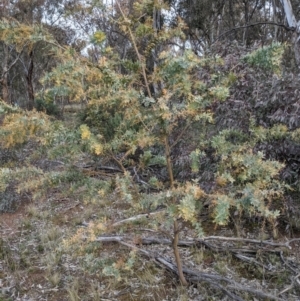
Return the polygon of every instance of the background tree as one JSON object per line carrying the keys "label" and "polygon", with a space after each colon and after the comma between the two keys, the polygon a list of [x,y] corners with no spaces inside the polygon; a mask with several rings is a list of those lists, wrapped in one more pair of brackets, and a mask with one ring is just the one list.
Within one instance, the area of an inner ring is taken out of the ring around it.
{"label": "background tree", "polygon": [[[38,36],[37,28],[40,27],[40,31],[45,31],[42,27],[48,28],[61,44],[67,44],[69,38],[66,31],[58,26],[54,23],[50,23],[54,14],[56,17],[55,21],[58,21],[59,17],[62,12],[52,6],[59,5],[63,1],[41,1],[18,1],[9,4],[8,8],[1,17],[2,27],[2,40],[3,50],[1,54],[4,57],[2,71],[2,98],[8,103],[14,103],[32,110],[35,104],[35,91],[41,88],[39,81],[42,75],[46,70],[54,65],[53,57],[50,53],[50,48],[45,39],[45,35],[43,38]],[[17,36],[13,37],[12,34],[6,41],[4,36],[8,37],[9,33],[6,31],[13,30],[14,25],[21,27],[24,25],[24,39],[29,38],[26,34],[26,30],[31,26],[36,28],[35,36],[30,37],[31,41],[23,41],[22,47],[19,40],[18,49],[15,49]],[[48,24],[43,24],[46,15]],[[43,58],[39,59],[42,54]]]}

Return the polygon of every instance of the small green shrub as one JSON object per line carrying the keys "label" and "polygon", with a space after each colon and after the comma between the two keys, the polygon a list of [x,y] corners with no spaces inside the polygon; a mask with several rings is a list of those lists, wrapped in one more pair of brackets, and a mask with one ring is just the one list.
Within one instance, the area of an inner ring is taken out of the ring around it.
{"label": "small green shrub", "polygon": [[42,98],[39,98],[35,100],[35,108],[39,111],[45,112],[47,115],[51,115],[57,117],[58,117],[61,115],[61,111],[58,105],[53,102],[55,101],[51,100],[47,100]]}

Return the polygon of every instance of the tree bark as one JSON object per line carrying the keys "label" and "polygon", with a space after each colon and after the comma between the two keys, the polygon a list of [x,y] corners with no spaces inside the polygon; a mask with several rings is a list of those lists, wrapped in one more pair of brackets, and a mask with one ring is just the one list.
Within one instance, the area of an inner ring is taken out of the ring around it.
{"label": "tree bark", "polygon": [[292,6],[290,0],[280,0],[283,6],[286,18],[287,18],[288,25],[291,27],[293,27],[298,28],[296,27],[300,25],[299,23],[298,25],[295,17],[293,13]]}
{"label": "tree bark", "polygon": [[[6,103],[10,103],[9,94],[8,76],[9,66],[8,67],[9,61],[9,50],[8,46],[4,43],[3,44],[3,53],[2,68],[2,72],[0,80],[0,83],[2,87],[2,100],[6,102]],[[9,0],[1,0],[0,5],[0,18],[4,17],[8,17],[9,13]]]}
{"label": "tree bark", "polygon": [[8,76],[8,68],[9,70],[8,63],[9,51],[8,46],[4,44],[4,56],[3,60],[2,67],[3,70],[1,79],[2,91],[2,97],[3,101],[9,104],[10,103],[9,96]]}
{"label": "tree bark", "polygon": [[27,107],[28,110],[32,110],[34,106],[34,97],[33,78],[33,72],[34,68],[33,55],[33,50],[31,50],[29,54],[29,65],[27,74],[26,78],[27,84],[28,100]]}
{"label": "tree bark", "polygon": [[295,56],[296,62],[298,66],[299,69],[300,65],[300,21],[297,22],[297,21],[293,12],[292,6],[290,0],[280,0],[282,5],[283,6],[285,15],[289,26],[295,28],[295,31],[293,39]]}

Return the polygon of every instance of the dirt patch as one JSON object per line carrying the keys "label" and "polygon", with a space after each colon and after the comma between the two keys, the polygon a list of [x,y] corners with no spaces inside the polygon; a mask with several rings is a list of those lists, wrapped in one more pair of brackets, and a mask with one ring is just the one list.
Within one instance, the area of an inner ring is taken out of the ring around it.
{"label": "dirt patch", "polygon": [[22,202],[15,212],[9,213],[0,213],[0,229],[1,237],[3,238],[7,237],[11,237],[17,233],[18,233],[18,230],[20,223],[26,215],[27,213],[26,209],[29,203],[27,200],[26,202]]}

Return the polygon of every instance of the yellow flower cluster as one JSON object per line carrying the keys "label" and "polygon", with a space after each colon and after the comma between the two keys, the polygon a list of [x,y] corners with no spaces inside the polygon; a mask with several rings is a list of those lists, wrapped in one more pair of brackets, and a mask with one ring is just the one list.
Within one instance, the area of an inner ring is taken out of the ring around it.
{"label": "yellow flower cluster", "polygon": [[103,151],[103,145],[102,145],[98,143],[94,143],[92,147],[93,150],[96,155],[100,155]]}
{"label": "yellow flower cluster", "polygon": [[81,134],[81,138],[84,140],[89,140],[91,135],[91,133],[87,125],[81,125],[80,128]]}

